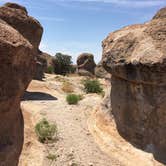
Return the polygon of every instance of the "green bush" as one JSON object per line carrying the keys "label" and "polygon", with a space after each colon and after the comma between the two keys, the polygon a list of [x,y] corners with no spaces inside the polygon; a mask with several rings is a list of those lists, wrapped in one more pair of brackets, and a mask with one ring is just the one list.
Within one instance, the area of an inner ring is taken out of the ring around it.
{"label": "green bush", "polygon": [[60,53],[57,53],[55,56],[54,60],[53,58],[54,72],[57,74],[66,75],[67,73],[71,73],[72,67],[72,62],[71,58],[72,58],[71,56]]}
{"label": "green bush", "polygon": [[99,81],[95,79],[96,80],[94,80],[87,79],[83,81],[84,88],[87,94],[88,93],[102,93],[103,91],[103,89]]}
{"label": "green bush", "polygon": [[67,100],[68,104],[72,105],[70,104],[77,104],[80,99],[81,101],[81,99],[80,95],[72,94],[68,94],[66,98],[66,102]]}
{"label": "green bush", "polygon": [[53,140],[54,136],[57,135],[57,126],[54,124],[50,124],[45,118],[43,119],[38,123],[37,123],[35,127],[35,131],[37,135],[40,142],[44,143],[44,142],[49,140]]}
{"label": "green bush", "polygon": [[52,74],[54,73],[54,69],[53,66],[48,66],[47,71],[47,73]]}

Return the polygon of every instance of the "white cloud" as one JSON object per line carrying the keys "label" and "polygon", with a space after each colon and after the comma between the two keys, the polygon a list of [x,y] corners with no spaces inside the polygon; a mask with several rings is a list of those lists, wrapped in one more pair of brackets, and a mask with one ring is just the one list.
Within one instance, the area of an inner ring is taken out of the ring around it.
{"label": "white cloud", "polygon": [[57,2],[55,3],[60,2],[66,2],[64,3],[73,2],[80,2],[87,3],[85,2],[98,3],[104,3],[116,5],[120,6],[129,7],[134,7],[139,8],[150,7],[159,6],[166,5],[166,1],[164,0],[145,0],[147,1],[143,0],[46,0],[48,1]]}
{"label": "white cloud", "polygon": [[60,52],[66,54],[71,55],[73,59],[74,64],[75,63],[78,56],[80,54],[84,52],[88,52],[94,54],[95,61],[98,62],[101,60],[102,51],[101,44],[96,42],[88,42],[72,41],[68,41],[64,42],[60,41],[55,42],[50,42],[42,41],[40,45],[40,49],[45,52],[50,53],[48,54],[54,55],[58,52]]}

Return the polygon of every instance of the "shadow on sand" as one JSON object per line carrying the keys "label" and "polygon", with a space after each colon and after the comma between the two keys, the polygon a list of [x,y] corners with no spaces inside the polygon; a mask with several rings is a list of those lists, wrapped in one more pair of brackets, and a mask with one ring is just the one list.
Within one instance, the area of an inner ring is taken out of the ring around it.
{"label": "shadow on sand", "polygon": [[22,101],[31,100],[57,100],[57,98],[47,93],[39,92],[30,92],[26,91],[23,96],[22,99]]}

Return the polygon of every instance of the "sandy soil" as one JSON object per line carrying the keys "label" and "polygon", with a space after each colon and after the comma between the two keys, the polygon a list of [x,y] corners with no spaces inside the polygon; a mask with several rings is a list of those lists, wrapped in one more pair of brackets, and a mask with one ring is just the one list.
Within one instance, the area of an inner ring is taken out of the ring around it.
{"label": "sandy soil", "polygon": [[[20,160],[19,166],[136,166],[134,165],[143,166],[160,166],[161,164],[154,160],[153,156],[134,147],[123,139],[118,133],[113,119],[107,118],[108,116],[100,111],[100,105],[103,99],[101,95],[93,94],[85,94],[81,82],[84,77],[73,76],[71,77],[65,77],[53,75],[46,75],[46,79],[43,81],[32,81],[29,87],[24,100],[21,104],[25,121],[25,141],[23,151]],[[44,117],[51,122],[56,123],[58,128],[58,139],[56,142],[49,144],[42,144],[38,141],[34,132],[34,125]],[[66,95],[61,88],[64,81],[70,82],[74,88],[74,93],[81,94],[85,97],[76,105],[68,105],[65,99]],[[50,153],[57,156],[56,160],[51,162],[47,157]],[[104,80],[100,80],[105,90],[106,90],[108,85]]]}
{"label": "sandy soil", "polygon": [[[28,92],[32,92],[33,93],[28,93],[21,105],[23,110],[25,119],[31,114],[31,122],[26,120],[25,123],[25,140],[23,154],[20,160],[20,166],[52,166],[77,166],[100,166],[121,165],[116,160],[103,153],[95,142],[93,137],[88,129],[87,121],[93,109],[100,103],[102,99],[102,95],[92,94],[85,94],[82,88],[81,81],[84,77],[76,77],[76,76],[68,78],[68,77],[63,78],[49,75],[47,75],[46,80],[42,82],[33,80],[28,88]],[[54,143],[43,145],[39,143],[35,143],[37,139],[33,130],[35,128],[31,126],[33,126],[43,117],[47,118],[51,122],[56,123],[58,128],[58,140]],[[64,80],[67,80],[73,84],[74,89],[75,93],[84,95],[84,99],[80,101],[77,105],[68,105],[65,99],[67,95],[61,89],[62,84]],[[56,161],[51,161],[47,158],[48,154],[56,154],[57,158]],[[31,128],[31,132],[26,129]],[[33,136],[33,140],[28,138]],[[30,128],[29,123],[32,123]]]}

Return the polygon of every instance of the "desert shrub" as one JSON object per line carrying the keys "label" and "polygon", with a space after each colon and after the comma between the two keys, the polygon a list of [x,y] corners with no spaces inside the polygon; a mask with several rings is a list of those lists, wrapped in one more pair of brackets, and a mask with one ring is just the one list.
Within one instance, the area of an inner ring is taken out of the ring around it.
{"label": "desert shrub", "polygon": [[53,66],[48,66],[46,73],[53,74],[54,73],[54,69]]}
{"label": "desert shrub", "polygon": [[89,80],[91,79],[85,79],[87,80],[83,80],[84,90],[85,88],[86,93],[102,93],[103,91],[103,89],[100,83],[97,79]]}
{"label": "desert shrub", "polygon": [[47,159],[52,161],[56,161],[58,156],[55,154],[50,153],[46,156],[47,158]]}
{"label": "desert shrub", "polygon": [[36,124],[35,129],[36,135],[37,135],[40,142],[44,143],[44,142],[49,140],[53,140],[54,136],[57,135],[57,126],[54,124],[50,124],[45,118],[43,119],[39,122]]}
{"label": "desert shrub", "polygon": [[68,94],[66,98],[66,102],[67,100],[68,104],[72,105],[70,104],[77,104],[80,99],[81,99],[79,95],[73,94]]}
{"label": "desert shrub", "polygon": [[73,86],[70,82],[66,81],[64,83],[63,81],[62,88],[61,89],[66,93],[72,93],[74,90]]}
{"label": "desert shrub", "polygon": [[72,66],[72,62],[71,58],[72,58],[71,56],[60,53],[57,53],[55,56],[54,60],[53,58],[54,72],[57,74],[66,75],[66,74],[71,72]]}

